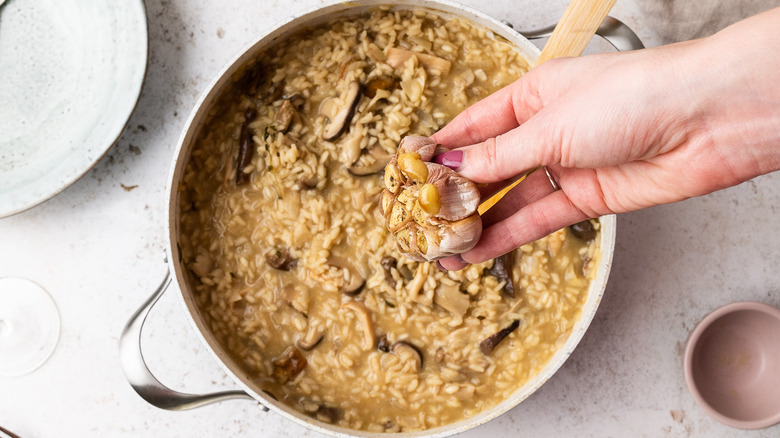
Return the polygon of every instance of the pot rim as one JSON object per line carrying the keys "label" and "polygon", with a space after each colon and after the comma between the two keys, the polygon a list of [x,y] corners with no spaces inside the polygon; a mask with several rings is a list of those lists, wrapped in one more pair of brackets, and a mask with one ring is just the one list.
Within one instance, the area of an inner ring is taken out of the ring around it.
{"label": "pot rim", "polygon": [[[308,26],[313,26],[335,16],[347,16],[380,6],[404,9],[426,8],[440,15],[463,18],[508,40],[527,61],[533,62],[541,52],[530,41],[505,23],[470,7],[448,0],[398,0],[391,3],[387,0],[360,0],[348,2],[337,2],[309,9],[287,19],[260,35],[234,55],[216,75],[198,99],[187,119],[176,146],[170,169],[167,188],[168,192],[167,253],[182,304],[186,310],[189,321],[203,344],[229,377],[259,403],[294,423],[324,434],[340,437],[374,437],[388,434],[350,429],[328,424],[311,418],[249,386],[250,379],[230,357],[208,328],[189,290],[182,266],[178,246],[178,185],[195,138],[200,132],[200,126],[214,100],[230,82],[230,78],[250,60],[275,44],[277,40]],[[605,289],[612,264],[616,233],[616,215],[601,216],[601,258],[596,277],[591,281],[586,302],[581,315],[563,346],[557,350],[542,371],[500,403],[471,417],[430,429],[392,434],[399,437],[445,437],[466,431],[488,422],[513,408],[532,394],[552,377],[576,348],[595,315]]]}

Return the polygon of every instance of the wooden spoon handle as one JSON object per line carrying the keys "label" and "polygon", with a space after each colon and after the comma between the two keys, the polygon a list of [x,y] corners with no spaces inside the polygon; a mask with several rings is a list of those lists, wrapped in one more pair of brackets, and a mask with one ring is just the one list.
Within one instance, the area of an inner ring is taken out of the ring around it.
{"label": "wooden spoon handle", "polygon": [[599,26],[616,2],[616,0],[571,0],[561,19],[556,26],[550,38],[543,49],[535,64],[537,66],[551,59],[559,57],[575,57],[580,55],[597,30]]}

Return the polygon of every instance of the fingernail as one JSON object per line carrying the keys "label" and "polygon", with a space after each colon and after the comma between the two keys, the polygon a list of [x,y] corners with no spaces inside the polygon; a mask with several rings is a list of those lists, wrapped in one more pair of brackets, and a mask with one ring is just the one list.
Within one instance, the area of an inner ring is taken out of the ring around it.
{"label": "fingernail", "polygon": [[460,254],[457,254],[456,256],[459,262],[462,264],[467,266],[471,264],[467,262],[466,262]]}
{"label": "fingernail", "polygon": [[463,151],[459,150],[452,150],[435,156],[433,160],[435,163],[440,164],[455,170],[461,166],[463,159]]}
{"label": "fingernail", "polygon": [[438,259],[436,262],[436,264],[437,268],[441,271],[446,272],[448,271],[441,263]]}

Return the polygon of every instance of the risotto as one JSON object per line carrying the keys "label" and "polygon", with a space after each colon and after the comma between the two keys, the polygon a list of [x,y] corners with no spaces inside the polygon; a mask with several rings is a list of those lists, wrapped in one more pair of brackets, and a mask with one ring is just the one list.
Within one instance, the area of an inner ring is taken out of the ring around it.
{"label": "risotto", "polygon": [[443,18],[428,10],[404,11],[382,8],[304,31],[280,43],[246,66],[212,109],[191,153],[180,187],[179,245],[199,309],[216,338],[258,388],[276,399],[316,419],[352,429],[386,432],[423,430],[462,420],[500,403],[539,372],[568,337],[581,312],[599,257],[597,220],[564,229],[498,259],[454,272],[441,272],[432,264],[403,258],[385,227],[379,202],[384,187],[382,170],[404,135],[430,135],[471,104],[513,81],[528,69],[528,63],[503,39],[460,19]]}

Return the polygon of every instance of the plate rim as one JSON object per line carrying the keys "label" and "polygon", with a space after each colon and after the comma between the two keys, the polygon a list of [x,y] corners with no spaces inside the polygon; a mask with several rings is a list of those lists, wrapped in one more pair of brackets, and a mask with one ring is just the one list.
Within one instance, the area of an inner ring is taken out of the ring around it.
{"label": "plate rim", "polygon": [[100,152],[84,168],[74,167],[71,172],[66,172],[62,178],[65,182],[45,189],[40,196],[34,197],[17,202],[12,202],[9,209],[5,211],[0,205],[0,219],[10,217],[32,209],[50,200],[74,184],[82,178],[100,162],[116,144],[126,129],[137,108],[148,75],[150,54],[150,37],[148,21],[148,11],[144,0],[135,0],[133,3],[140,7],[139,22],[139,34],[143,33],[143,43],[146,47],[143,51],[140,79],[136,85],[137,89],[132,92],[132,106],[126,115],[120,129],[113,135],[107,135],[111,140],[99,148]]}

